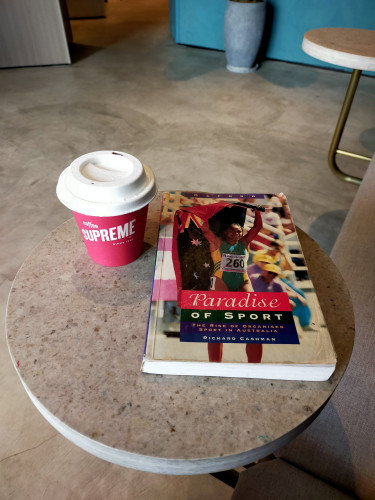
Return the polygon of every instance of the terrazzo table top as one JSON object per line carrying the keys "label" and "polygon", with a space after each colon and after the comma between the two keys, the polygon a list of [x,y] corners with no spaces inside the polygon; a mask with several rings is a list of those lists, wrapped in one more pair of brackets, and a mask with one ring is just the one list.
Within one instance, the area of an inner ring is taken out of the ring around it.
{"label": "terrazzo table top", "polygon": [[375,31],[370,30],[347,28],[322,28],[309,31],[305,33],[302,45],[303,50],[308,54],[317,59],[334,64],[353,69],[375,71]]}
{"label": "terrazzo table top", "polygon": [[267,455],[292,439],[310,423],[331,395],[341,378],[349,361],[354,337],[354,318],[348,291],[336,267],[320,247],[304,233],[299,231],[302,246],[338,356],[337,369],[328,382],[305,382],[208,377],[153,375],[140,372],[144,344],[159,220],[160,196],[150,206],[143,252],[138,260],[124,267],[114,268],[101,267],[89,259],[74,219],[69,220],[50,233],[29,256],[16,276],[9,298],[7,314],[8,344],[15,367],[28,394],[41,413],[57,430],[77,445],[100,458],[128,467],[166,474],[195,474],[221,471],[250,463]]}

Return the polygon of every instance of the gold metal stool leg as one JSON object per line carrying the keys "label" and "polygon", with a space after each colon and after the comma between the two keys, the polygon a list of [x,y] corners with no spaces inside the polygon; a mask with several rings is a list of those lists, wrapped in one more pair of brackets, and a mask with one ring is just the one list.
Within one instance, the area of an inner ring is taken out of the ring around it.
{"label": "gold metal stool leg", "polygon": [[328,162],[331,169],[336,176],[343,181],[359,185],[362,179],[357,177],[346,174],[339,168],[336,162],[336,154],[340,154],[362,160],[371,161],[371,158],[353,153],[352,153],[338,149],[339,145],[344,129],[351,107],[362,71],[357,69],[354,69],[352,74],[336,127],[329,150]]}

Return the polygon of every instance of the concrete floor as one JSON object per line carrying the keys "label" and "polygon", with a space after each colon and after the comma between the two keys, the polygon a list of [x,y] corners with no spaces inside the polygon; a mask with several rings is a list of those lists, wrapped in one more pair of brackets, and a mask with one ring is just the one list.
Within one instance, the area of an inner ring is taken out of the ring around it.
{"label": "concrete floor", "polygon": [[[233,74],[225,70],[225,53],[177,45],[168,33],[168,0],[108,0],[106,19],[72,21],[75,49],[73,65],[1,70],[0,87],[2,152],[1,163],[1,312],[4,317],[7,297],[16,272],[35,245],[55,227],[72,215],[55,197],[55,187],[60,172],[77,156],[94,150],[113,149],[130,152],[153,168],[161,190],[180,188],[218,192],[283,192],[287,195],[297,224],[315,238],[328,253],[331,249],[357,188],[339,181],[330,171],[327,164],[327,150],[349,79],[349,74],[275,61],[265,61],[257,73],[246,75]],[[29,401],[10,360],[2,324],[0,344],[0,499],[148,499],[203,499],[228,500],[232,489],[208,475],[169,477],[129,470],[101,461],[72,445],[48,424]],[[371,156],[374,150],[375,78],[362,77],[341,147]],[[366,168],[351,159],[341,163],[349,171],[359,174]]]}

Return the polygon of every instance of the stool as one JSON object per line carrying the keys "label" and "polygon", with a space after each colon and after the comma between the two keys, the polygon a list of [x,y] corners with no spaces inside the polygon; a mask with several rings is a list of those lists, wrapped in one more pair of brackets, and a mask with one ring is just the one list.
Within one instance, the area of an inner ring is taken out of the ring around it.
{"label": "stool", "polygon": [[359,29],[343,28],[323,28],[311,30],[305,33],[302,45],[302,49],[308,54],[313,57],[320,60],[352,69],[353,70],[346,94],[332,140],[329,151],[328,159],[330,168],[337,177],[344,181],[359,185],[362,179],[357,177],[346,174],[339,168],[336,162],[336,155],[340,154],[363,160],[370,161],[371,158],[339,149],[339,145],[350,110],[356,91],[361,74],[363,70],[371,71],[375,71],[375,31]]}

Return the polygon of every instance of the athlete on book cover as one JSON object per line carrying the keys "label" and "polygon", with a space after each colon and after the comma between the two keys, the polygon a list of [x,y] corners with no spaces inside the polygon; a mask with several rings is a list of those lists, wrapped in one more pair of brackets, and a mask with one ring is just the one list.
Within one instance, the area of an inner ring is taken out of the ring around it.
{"label": "athlete on book cover", "polygon": [[[210,281],[199,285],[201,290],[210,290],[222,292],[254,292],[254,288],[247,272],[251,244],[263,227],[261,213],[265,208],[242,202],[236,203],[219,202],[208,205],[199,205],[192,207],[184,207],[176,211],[174,224],[174,243],[172,256],[177,280],[178,292],[184,289],[196,289],[197,283],[189,284],[189,277],[185,278],[185,274],[194,274],[192,269],[196,268],[198,253],[194,252],[193,266],[189,265],[191,261],[188,255],[191,250],[191,246],[201,247],[205,258],[210,264],[205,265],[210,272]],[[262,353],[262,344],[248,343],[246,347],[247,360],[251,363],[257,363],[261,361]],[[209,360],[213,362],[221,362],[223,353],[223,344],[219,342],[212,342],[207,344]],[[253,226],[248,230],[244,229],[247,211],[253,215]],[[278,274],[275,267],[269,271],[270,276]],[[190,241],[191,245],[186,245],[186,234]],[[185,238],[182,236],[186,230]]]}

